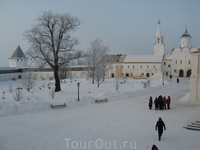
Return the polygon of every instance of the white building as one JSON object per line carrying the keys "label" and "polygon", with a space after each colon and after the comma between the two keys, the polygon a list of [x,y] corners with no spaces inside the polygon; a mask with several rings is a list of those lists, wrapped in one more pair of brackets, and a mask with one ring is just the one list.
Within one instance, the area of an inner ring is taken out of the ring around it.
{"label": "white building", "polygon": [[113,66],[109,73],[109,77],[136,77],[134,78],[142,77],[146,77],[146,78],[158,72],[162,72],[167,76],[171,75],[174,77],[190,77],[191,73],[192,65],[192,57],[191,53],[193,52],[200,51],[196,48],[193,48],[191,44],[191,38],[192,38],[186,29],[184,34],[182,35],[180,39],[181,44],[179,48],[173,48],[170,54],[165,54],[165,47],[164,38],[161,33],[160,21],[158,21],[158,25],[156,35],[154,39],[154,55],[119,55],[121,56],[117,55],[114,57],[119,57],[112,61]]}
{"label": "white building", "polygon": [[112,56],[116,58],[114,59],[112,59],[112,68],[109,72],[109,78],[120,78],[124,77],[143,78],[147,78],[153,75],[158,72],[161,72],[161,66],[164,53],[165,46],[164,42],[164,38],[161,33],[160,21],[158,21],[158,25],[156,35],[154,39],[154,55],[118,55]]}
{"label": "white building", "polygon": [[9,59],[10,68],[11,67],[21,67],[19,68],[23,67],[26,67],[27,65],[27,59],[24,54],[20,46],[18,46],[16,50],[15,50],[13,54]]}
{"label": "white building", "polygon": [[112,63],[112,66],[109,72],[109,78],[121,78],[125,77],[140,78],[146,78],[151,76],[155,74],[156,73],[161,71],[161,68],[162,56],[156,55],[117,55],[119,56],[115,56],[116,60],[116,61]]}
{"label": "white building", "polygon": [[192,73],[190,79],[190,93],[189,100],[195,102],[200,102],[200,91],[199,93],[200,89],[200,51],[195,51],[197,52],[193,52],[192,55]]}
{"label": "white building", "polygon": [[194,52],[198,51],[198,49],[197,48],[193,48],[191,44],[191,38],[192,38],[188,32],[187,33],[187,29],[186,29],[184,34],[182,35],[180,39],[181,39],[181,46],[178,48],[173,48],[170,54],[168,54],[164,55],[162,65],[162,72],[164,72],[166,76],[171,75],[177,77],[190,77],[191,73],[192,65],[192,57],[191,53]]}

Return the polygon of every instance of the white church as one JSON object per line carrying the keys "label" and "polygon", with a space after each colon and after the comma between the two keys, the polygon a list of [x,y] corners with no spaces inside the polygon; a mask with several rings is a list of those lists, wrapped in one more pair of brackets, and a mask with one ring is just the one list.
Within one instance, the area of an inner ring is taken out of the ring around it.
{"label": "white church", "polygon": [[121,55],[121,54],[113,56],[112,66],[112,68],[109,72],[109,78],[133,77],[134,78],[147,78],[153,75],[158,72],[162,72],[167,76],[171,75],[174,77],[190,77],[192,65],[191,66],[192,57],[191,53],[195,52],[200,50],[200,49],[194,48],[192,47],[191,42],[191,38],[192,38],[186,29],[184,34],[181,36],[180,41],[181,44],[179,48],[176,48],[172,49],[171,53],[167,54],[165,54],[165,48],[164,37],[161,32],[160,21],[158,21],[158,25],[156,35],[154,39],[154,55]]}

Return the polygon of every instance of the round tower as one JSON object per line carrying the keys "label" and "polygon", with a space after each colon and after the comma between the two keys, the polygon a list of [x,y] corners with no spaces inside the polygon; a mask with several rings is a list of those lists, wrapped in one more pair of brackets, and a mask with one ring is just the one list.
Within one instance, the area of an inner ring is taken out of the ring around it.
{"label": "round tower", "polygon": [[185,32],[181,37],[181,48],[188,47],[190,50],[191,48],[191,38],[192,38],[188,32],[187,31],[187,27],[185,31]]}
{"label": "round tower", "polygon": [[12,55],[9,59],[10,68],[11,67],[20,67],[18,68],[22,67],[26,67],[27,65],[27,59],[24,54],[20,46],[18,46]]}

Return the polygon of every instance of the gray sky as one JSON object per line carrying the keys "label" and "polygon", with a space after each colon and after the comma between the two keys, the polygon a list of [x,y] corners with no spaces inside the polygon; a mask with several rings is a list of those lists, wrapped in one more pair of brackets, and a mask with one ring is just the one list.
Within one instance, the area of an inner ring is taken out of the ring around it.
{"label": "gray sky", "polygon": [[185,31],[186,23],[188,32],[193,37],[191,42],[193,47],[200,47],[200,0],[0,0],[0,49],[1,53],[0,58],[0,67],[4,67],[9,66],[8,58],[11,56],[19,44],[24,52],[28,51],[29,45],[22,35],[25,30],[31,29],[33,25],[37,23],[35,19],[40,15],[40,12],[52,10],[55,13],[68,13],[79,18],[82,22],[77,31],[70,34],[79,39],[80,43],[81,44],[75,48],[85,51],[87,51],[92,41],[97,38],[101,38],[104,45],[110,47],[110,54],[129,54],[136,55],[153,54],[153,41],[156,34],[158,18],[161,22],[161,28],[162,34],[165,38],[165,53],[171,52],[172,48],[180,46],[180,38]]}

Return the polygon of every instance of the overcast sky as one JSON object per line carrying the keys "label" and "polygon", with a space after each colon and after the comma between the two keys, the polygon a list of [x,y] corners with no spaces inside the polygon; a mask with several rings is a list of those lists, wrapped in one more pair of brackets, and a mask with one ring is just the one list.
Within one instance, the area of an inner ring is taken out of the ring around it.
{"label": "overcast sky", "polygon": [[76,48],[87,52],[91,42],[97,38],[101,38],[104,45],[110,47],[110,54],[152,55],[153,53],[153,41],[156,34],[158,18],[161,22],[161,30],[162,34],[165,38],[165,53],[171,52],[172,48],[180,46],[180,38],[185,31],[186,23],[188,32],[192,37],[192,41],[191,42],[193,47],[200,47],[200,0],[0,0],[0,52],[1,50],[0,59],[0,67],[5,67],[9,66],[8,58],[11,56],[19,44],[24,52],[28,51],[29,46],[28,42],[22,35],[24,31],[32,28],[34,24],[37,24],[36,19],[42,12],[51,10],[55,13],[69,13],[81,20],[81,24],[77,30],[70,34],[74,37],[78,37],[80,44]]}

